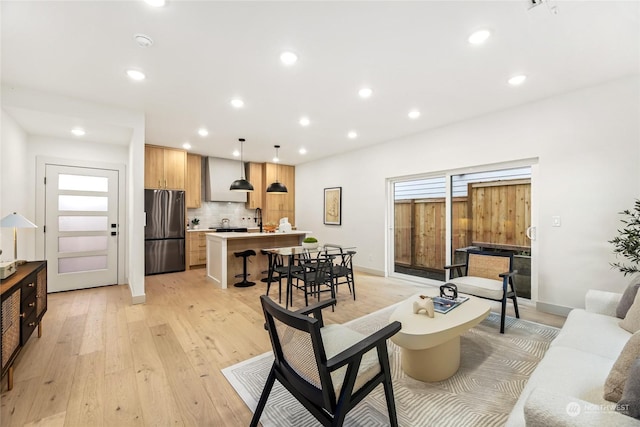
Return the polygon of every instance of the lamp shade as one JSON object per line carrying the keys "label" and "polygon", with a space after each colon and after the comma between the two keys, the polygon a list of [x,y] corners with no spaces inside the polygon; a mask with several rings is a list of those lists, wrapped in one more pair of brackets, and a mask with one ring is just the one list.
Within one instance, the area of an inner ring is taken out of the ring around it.
{"label": "lamp shade", "polygon": [[0,220],[0,226],[4,228],[37,228],[37,225],[36,225],[21,215],[14,212],[6,216]]}
{"label": "lamp shade", "polygon": [[231,191],[244,192],[249,192],[254,191],[254,187],[253,186],[250,182],[243,178],[242,178],[232,182],[230,189]]}
{"label": "lamp shade", "polygon": [[276,181],[276,182],[270,184],[265,192],[270,193],[283,194],[288,193],[288,191],[285,185],[281,183]]}

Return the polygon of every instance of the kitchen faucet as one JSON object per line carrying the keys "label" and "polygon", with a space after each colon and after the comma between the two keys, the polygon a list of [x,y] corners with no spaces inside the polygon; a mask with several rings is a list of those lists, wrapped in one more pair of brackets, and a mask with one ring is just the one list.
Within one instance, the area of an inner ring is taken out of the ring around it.
{"label": "kitchen faucet", "polygon": [[258,224],[259,228],[259,232],[262,233],[263,231],[263,226],[262,211],[259,207],[255,209],[255,216],[254,220],[259,223]]}

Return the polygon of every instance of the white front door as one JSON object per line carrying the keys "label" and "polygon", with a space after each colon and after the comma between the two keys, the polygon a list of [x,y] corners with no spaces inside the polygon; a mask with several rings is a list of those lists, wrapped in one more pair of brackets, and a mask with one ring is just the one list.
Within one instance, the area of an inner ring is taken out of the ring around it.
{"label": "white front door", "polygon": [[73,290],[114,284],[118,282],[118,187],[119,171],[113,170],[53,165],[47,164],[45,168],[45,254],[48,264],[48,287],[50,292]]}

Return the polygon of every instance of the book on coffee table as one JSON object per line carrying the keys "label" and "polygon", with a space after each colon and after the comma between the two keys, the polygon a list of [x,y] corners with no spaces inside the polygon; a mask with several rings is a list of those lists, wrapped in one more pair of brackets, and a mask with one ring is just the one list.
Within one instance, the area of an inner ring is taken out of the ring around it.
{"label": "book on coffee table", "polygon": [[433,297],[434,307],[434,311],[441,313],[446,313],[452,310],[469,299],[469,297],[463,296],[459,296],[454,299],[445,298],[441,297]]}

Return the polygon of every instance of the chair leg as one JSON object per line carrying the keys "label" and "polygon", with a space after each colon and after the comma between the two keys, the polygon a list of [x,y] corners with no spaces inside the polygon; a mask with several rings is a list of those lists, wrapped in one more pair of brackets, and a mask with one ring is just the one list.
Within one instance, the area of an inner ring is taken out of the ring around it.
{"label": "chair leg", "polygon": [[511,296],[513,302],[516,318],[519,318],[519,311],[517,301],[517,296],[515,286],[514,287],[512,280],[510,283],[513,294],[512,298]]}
{"label": "chair leg", "polygon": [[268,399],[270,393],[276,379],[275,374],[275,368],[272,366],[259,401],[255,411],[251,420],[250,427],[257,427],[258,423]]}
{"label": "chair leg", "polygon": [[391,376],[391,371],[389,363],[388,354],[386,350],[386,343],[384,348],[378,347],[379,354],[379,358],[381,361],[381,367],[385,377],[383,383],[389,418],[389,423],[391,427],[398,427],[397,414]]}
{"label": "chair leg", "polygon": [[501,316],[500,334],[504,334],[505,324],[506,310],[506,306],[507,298],[505,294],[502,299],[501,306],[502,304]]}

